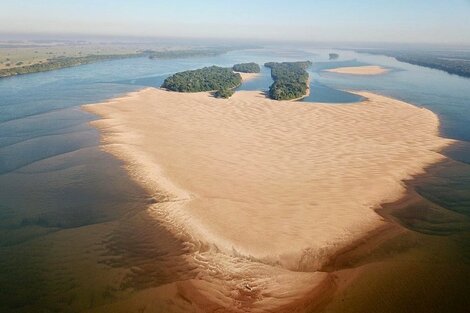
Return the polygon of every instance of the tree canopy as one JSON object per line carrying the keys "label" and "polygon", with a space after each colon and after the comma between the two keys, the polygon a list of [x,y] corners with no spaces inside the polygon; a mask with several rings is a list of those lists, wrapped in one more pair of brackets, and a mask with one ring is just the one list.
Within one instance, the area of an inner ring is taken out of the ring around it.
{"label": "tree canopy", "polygon": [[251,62],[249,63],[244,63],[236,64],[233,66],[233,70],[237,72],[250,73],[259,73],[260,71],[260,67],[257,63]]}
{"label": "tree canopy", "polygon": [[271,75],[274,81],[274,82],[269,89],[269,95],[272,99],[279,100],[289,100],[299,98],[305,95],[308,89],[308,80],[309,76],[306,70],[312,63],[309,61],[302,61],[300,62],[282,62],[284,63],[271,62],[265,63],[265,67],[271,68]]}
{"label": "tree canopy", "polygon": [[228,98],[232,96],[234,92],[234,90],[232,89],[218,89],[214,94],[215,97],[218,98]]}
{"label": "tree canopy", "polygon": [[231,89],[238,87],[242,81],[241,75],[232,71],[232,69],[215,66],[210,66],[195,70],[191,70],[177,73],[165,79],[162,87],[172,91],[185,92],[197,92]]}

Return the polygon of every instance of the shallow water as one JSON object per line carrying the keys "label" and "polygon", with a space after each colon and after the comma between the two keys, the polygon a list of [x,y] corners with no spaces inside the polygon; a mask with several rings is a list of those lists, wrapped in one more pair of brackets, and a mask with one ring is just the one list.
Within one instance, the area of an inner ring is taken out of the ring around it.
{"label": "shallow water", "polygon": [[[216,64],[226,66],[241,62],[291,61],[309,59],[317,63],[311,69],[311,95],[305,101],[356,103],[360,98],[343,90],[368,90],[425,106],[440,115],[443,136],[469,142],[470,138],[470,80],[440,72],[398,62],[388,57],[364,55],[346,51],[338,51],[341,57],[333,62],[326,60],[331,50],[268,49],[231,52],[217,57],[168,60],[133,59],[104,62],[49,72],[0,79],[0,312],[33,312],[37,311],[76,312],[125,298],[135,289],[146,289],[193,275],[181,257],[186,248],[167,234],[146,212],[147,205],[154,201],[129,179],[121,163],[99,149],[99,133],[87,124],[95,117],[78,109],[81,104],[98,102],[147,86],[159,86],[165,77],[174,72]],[[395,216],[396,222],[410,230],[408,234],[399,240],[399,245],[416,244],[404,252],[391,246],[380,253],[381,260],[387,260],[382,268],[366,259],[372,269],[344,297],[327,308],[327,312],[363,312],[411,307],[413,299],[422,298],[442,292],[440,297],[428,297],[431,301],[421,301],[415,312],[422,312],[454,303],[457,313],[461,302],[449,300],[468,291],[469,261],[470,169],[470,145],[462,142],[444,153],[456,161],[436,166],[411,187],[432,204],[433,209],[407,210]],[[361,77],[322,72],[327,67],[378,64],[393,69],[388,75]],[[264,68],[259,78],[243,83],[240,90],[266,90],[272,82],[269,71]],[[392,270],[396,276],[386,276]],[[403,281],[399,277],[410,278]]]}

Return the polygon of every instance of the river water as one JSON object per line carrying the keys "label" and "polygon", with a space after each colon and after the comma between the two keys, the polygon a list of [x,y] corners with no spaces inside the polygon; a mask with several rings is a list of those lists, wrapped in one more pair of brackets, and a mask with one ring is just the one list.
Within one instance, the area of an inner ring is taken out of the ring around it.
{"label": "river water", "polygon": [[[229,66],[242,62],[255,62],[312,60],[314,64],[310,71],[311,95],[302,100],[308,106],[311,102],[342,103],[346,105],[362,99],[346,90],[367,90],[400,99],[429,109],[438,114],[442,122],[441,135],[461,142],[445,151],[449,161],[436,165],[408,185],[423,200],[391,214],[389,218],[409,231],[341,269],[366,265],[367,272],[323,309],[328,312],[457,312],[470,307],[468,298],[470,269],[470,80],[439,71],[406,64],[384,56],[360,54],[350,51],[336,51],[341,58],[330,62],[327,55],[334,50],[267,48],[263,49],[234,51],[216,57],[164,60],[136,59],[116,60],[47,72],[0,79],[0,312],[78,312],[128,297],[133,291],[157,286],[193,275],[168,268],[168,256],[177,270],[183,261],[178,252],[170,251],[170,236],[155,221],[145,220],[142,215],[151,199],[128,177],[122,163],[99,149],[99,133],[87,123],[97,118],[81,110],[79,105],[99,102],[148,86],[159,86],[170,73],[213,65]],[[352,66],[378,64],[390,69],[389,74],[378,76],[354,76],[329,73],[322,70],[342,66]],[[238,89],[245,90],[266,90],[272,82],[269,71],[264,68],[259,78],[245,83]]]}

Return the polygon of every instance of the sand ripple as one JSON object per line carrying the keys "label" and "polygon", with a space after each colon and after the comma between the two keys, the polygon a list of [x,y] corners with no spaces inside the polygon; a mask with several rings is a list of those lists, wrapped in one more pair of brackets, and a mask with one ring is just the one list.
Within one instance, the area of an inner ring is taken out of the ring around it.
{"label": "sand ripple", "polygon": [[452,141],[438,137],[439,120],[431,111],[396,100],[366,92],[357,93],[369,100],[357,104],[335,105],[271,101],[258,92],[239,91],[229,100],[214,99],[206,93],[182,94],[149,88],[106,103],[85,108],[105,118],[92,123],[103,131],[103,142],[105,149],[125,160],[131,175],[152,194],[161,195],[162,190],[166,195],[165,206],[154,204],[155,216],[168,226],[182,241],[194,243],[193,252],[188,258],[201,269],[196,278],[178,286],[190,298],[207,298],[217,309],[228,303],[235,311],[238,304],[240,311],[261,311],[295,302],[321,283],[328,284],[328,278],[315,270],[321,267],[330,255],[364,234],[382,225],[381,217],[374,211],[381,203],[397,200],[404,192],[403,181],[422,172],[425,167],[445,158],[438,152]]}

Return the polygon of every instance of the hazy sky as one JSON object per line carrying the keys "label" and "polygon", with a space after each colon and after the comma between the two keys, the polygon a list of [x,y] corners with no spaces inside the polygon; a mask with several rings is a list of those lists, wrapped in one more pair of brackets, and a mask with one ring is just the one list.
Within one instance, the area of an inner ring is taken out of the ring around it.
{"label": "hazy sky", "polygon": [[283,40],[328,41],[412,42],[425,43],[451,43],[470,44],[470,0],[292,0],[288,1],[268,0],[127,0],[10,0],[2,2],[0,13],[0,33],[63,33],[105,35],[161,36],[176,37],[276,39]]}

